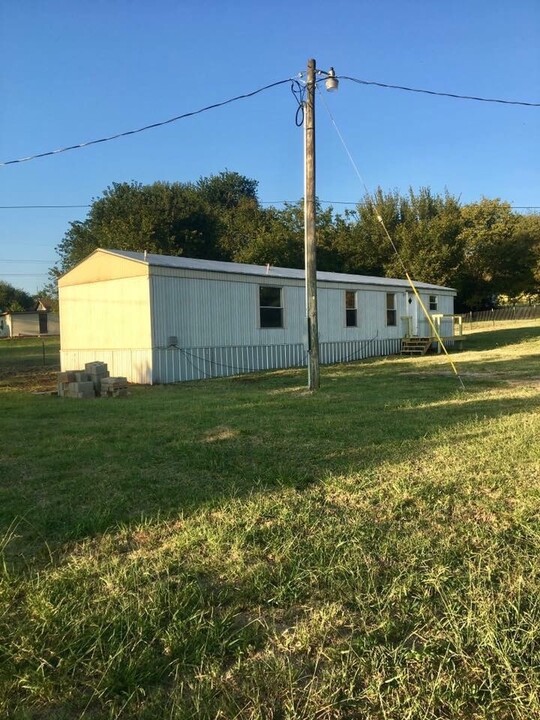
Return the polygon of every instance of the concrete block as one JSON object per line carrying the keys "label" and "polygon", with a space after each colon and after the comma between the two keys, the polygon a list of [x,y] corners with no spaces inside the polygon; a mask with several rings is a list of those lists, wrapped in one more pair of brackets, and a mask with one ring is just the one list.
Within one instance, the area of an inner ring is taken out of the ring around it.
{"label": "concrete block", "polygon": [[70,383],[68,382],[58,382],[57,385],[57,393],[59,397],[63,397],[65,396],[68,389]]}
{"label": "concrete block", "polygon": [[61,372],[57,373],[57,382],[60,383],[65,383],[74,382],[76,381],[75,376],[75,372],[71,371],[63,371],[65,372]]}
{"label": "concrete block", "polygon": [[106,363],[99,361],[93,361],[85,364],[85,371],[90,375],[94,377],[102,377],[109,376],[108,368]]}
{"label": "concrete block", "polygon": [[121,388],[127,388],[128,382],[126,377],[107,377],[101,379],[101,383],[102,389],[109,390]]}
{"label": "concrete block", "polygon": [[82,383],[82,382],[86,382],[90,380],[90,378],[89,374],[83,371],[77,371],[73,374],[75,374],[75,382]]}
{"label": "concrete block", "polygon": [[88,398],[95,397],[95,393],[94,386],[93,382],[89,381],[80,382],[70,383],[64,393],[64,397]]}

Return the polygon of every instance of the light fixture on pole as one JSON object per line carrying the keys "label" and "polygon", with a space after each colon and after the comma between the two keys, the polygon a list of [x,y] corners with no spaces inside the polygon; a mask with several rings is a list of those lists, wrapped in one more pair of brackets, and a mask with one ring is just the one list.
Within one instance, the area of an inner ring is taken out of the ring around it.
{"label": "light fixture on pole", "polygon": [[326,75],[325,83],[327,91],[335,91],[338,87],[338,80],[332,67],[329,71],[321,71],[316,69],[316,63],[314,59],[308,60],[306,83],[306,98],[304,102],[304,135],[305,181],[304,204],[306,311],[307,321],[308,352],[309,356],[308,367],[308,389],[312,391],[320,388],[320,373],[317,298],[316,241],[315,237],[316,217],[315,160],[315,96],[316,74]]}
{"label": "light fixture on pole", "polygon": [[339,81],[336,75],[333,67],[331,67],[327,73],[325,73],[327,77],[325,83],[326,90],[330,92],[334,92],[338,90],[339,85]]}

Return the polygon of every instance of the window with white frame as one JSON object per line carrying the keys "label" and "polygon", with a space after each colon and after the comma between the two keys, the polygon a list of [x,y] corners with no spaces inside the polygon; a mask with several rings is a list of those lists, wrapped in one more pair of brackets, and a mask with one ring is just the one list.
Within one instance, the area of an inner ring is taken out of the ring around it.
{"label": "window with white frame", "polygon": [[436,295],[430,295],[429,298],[429,307],[430,311],[435,311],[435,313],[438,309],[438,299]]}
{"label": "window with white frame", "polygon": [[346,323],[346,327],[357,327],[358,323],[357,310],[357,291],[345,291],[345,307]]}
{"label": "window with white frame", "polygon": [[396,302],[395,293],[386,293],[386,322],[387,326],[396,326],[397,324]]}
{"label": "window with white frame", "polygon": [[259,286],[259,319],[261,328],[283,328],[283,306],[282,297],[283,295],[281,287],[267,286]]}

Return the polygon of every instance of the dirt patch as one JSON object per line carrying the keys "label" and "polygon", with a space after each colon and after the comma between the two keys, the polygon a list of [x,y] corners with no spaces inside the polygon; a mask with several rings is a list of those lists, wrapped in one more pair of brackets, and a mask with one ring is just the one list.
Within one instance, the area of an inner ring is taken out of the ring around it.
{"label": "dirt patch", "polygon": [[14,390],[32,392],[54,392],[56,389],[56,384],[57,370],[52,369],[37,366],[39,367],[14,368],[6,367],[0,368],[0,390]]}

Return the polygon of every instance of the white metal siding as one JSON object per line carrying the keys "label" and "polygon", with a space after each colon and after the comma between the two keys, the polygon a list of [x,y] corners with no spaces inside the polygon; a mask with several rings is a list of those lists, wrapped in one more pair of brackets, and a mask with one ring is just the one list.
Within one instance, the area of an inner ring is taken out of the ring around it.
{"label": "white metal siding", "polygon": [[110,280],[71,286],[59,287],[59,293],[61,328],[61,350],[91,350],[95,348],[120,350],[137,348],[145,350],[151,348],[150,311],[148,296],[148,279],[144,277],[130,277],[117,280]]}
{"label": "white metal siding", "polygon": [[61,370],[84,370],[85,364],[89,362],[99,361],[107,363],[108,370],[111,376],[118,377],[126,377],[129,382],[140,384],[152,384],[152,351],[136,349],[96,349],[74,350],[60,350]]}
{"label": "white metal siding", "polygon": [[[152,329],[153,347],[166,348],[171,337],[176,337],[180,347],[219,347],[283,345],[305,342],[306,329],[305,310],[305,290],[302,283],[286,279],[245,277],[239,280],[206,272],[207,277],[200,278],[194,273],[179,277],[177,270],[165,275],[160,267],[160,275],[151,275]],[[319,325],[320,340],[329,342],[379,338],[385,339],[402,337],[402,330],[399,318],[407,313],[406,294],[402,288],[367,289],[357,285],[333,286],[328,283],[319,283],[318,290]],[[259,298],[258,289],[260,285],[270,285],[283,288],[284,328],[259,328]],[[347,289],[357,290],[358,327],[348,329],[345,324],[345,293]],[[386,323],[386,292],[395,292],[397,325],[388,327]]]}
{"label": "white metal siding", "polygon": [[[152,316],[153,322],[152,335],[154,348],[166,348],[170,337],[176,337],[180,347],[221,347],[287,345],[302,341],[305,322],[305,304],[303,287],[287,285],[277,279],[268,280],[252,278],[239,282],[226,278],[171,277],[153,275],[151,280]],[[283,288],[284,328],[259,328],[259,286],[264,284]]]}
{"label": "white metal siding", "polygon": [[155,349],[153,356],[153,377],[155,383],[165,383],[235,375],[258,371],[301,366],[306,365],[306,352],[303,344],[231,347],[200,347]]}

